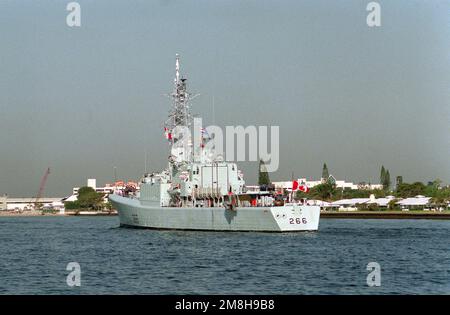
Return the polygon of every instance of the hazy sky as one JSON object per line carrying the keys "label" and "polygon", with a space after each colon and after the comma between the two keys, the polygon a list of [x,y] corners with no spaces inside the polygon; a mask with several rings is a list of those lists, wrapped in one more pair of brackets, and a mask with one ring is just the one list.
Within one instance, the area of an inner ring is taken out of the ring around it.
{"label": "hazy sky", "polygon": [[[70,195],[72,187],[84,185],[87,178],[97,178],[98,185],[113,181],[115,165],[119,179],[137,179],[144,172],[144,154],[148,150],[149,169],[158,170],[166,166],[168,147],[162,133],[162,124],[167,115],[169,100],[162,95],[172,90],[175,53],[181,53],[183,73],[187,74],[190,91],[202,94],[193,103],[193,112],[203,115],[205,125],[212,124],[212,98],[215,97],[215,124],[220,125],[279,125],[281,137],[280,169],[270,177],[275,180],[290,179],[292,171],[296,177],[320,178],[323,161],[339,180],[378,182],[381,164],[389,169],[392,179],[401,174],[406,182],[439,179],[450,183],[450,1],[381,1],[381,27],[369,28],[366,23],[368,1],[355,0],[325,1],[213,1],[209,0],[179,1],[81,0],[81,28],[71,28],[66,25],[66,1],[43,0],[37,1],[0,0],[0,192],[15,196],[35,196],[45,169],[51,167],[45,194],[52,196]],[[243,170],[248,183],[256,183],[258,163],[243,163]]]}

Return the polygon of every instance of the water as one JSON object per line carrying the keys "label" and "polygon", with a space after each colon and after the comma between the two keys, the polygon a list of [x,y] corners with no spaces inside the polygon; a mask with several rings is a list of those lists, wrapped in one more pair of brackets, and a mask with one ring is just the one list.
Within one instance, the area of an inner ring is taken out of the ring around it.
{"label": "water", "polygon": [[[418,220],[358,220],[322,219],[319,232],[284,234],[260,233],[226,233],[142,230],[118,228],[118,217],[0,217],[0,294],[238,294],[450,294],[450,221]],[[378,262],[381,266],[381,287],[367,287],[366,279],[369,272],[365,268],[369,262]],[[66,283],[68,262],[78,262],[81,267],[81,287],[69,287]]]}

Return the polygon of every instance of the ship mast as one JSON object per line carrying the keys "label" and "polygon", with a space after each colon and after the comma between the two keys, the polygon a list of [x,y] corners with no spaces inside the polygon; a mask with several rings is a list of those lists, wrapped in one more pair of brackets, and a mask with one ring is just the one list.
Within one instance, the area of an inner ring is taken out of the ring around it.
{"label": "ship mast", "polygon": [[172,108],[170,109],[168,119],[165,124],[165,127],[172,131],[176,127],[190,127],[192,122],[192,116],[190,110],[189,101],[193,99],[192,95],[187,91],[186,82],[188,80],[180,75],[180,64],[179,55],[176,53],[175,73],[174,86],[173,92],[169,95],[172,99]]}
{"label": "ship mast", "polygon": [[172,162],[180,163],[187,162],[192,162],[193,158],[192,138],[189,132],[184,132],[183,130],[190,130],[193,123],[193,118],[190,111],[190,101],[198,95],[193,95],[187,91],[187,79],[180,74],[180,59],[178,54],[176,54],[174,87],[172,93],[168,95],[172,100],[172,105],[169,112],[168,118],[165,123],[165,127],[166,137],[170,140],[171,146],[171,156]]}

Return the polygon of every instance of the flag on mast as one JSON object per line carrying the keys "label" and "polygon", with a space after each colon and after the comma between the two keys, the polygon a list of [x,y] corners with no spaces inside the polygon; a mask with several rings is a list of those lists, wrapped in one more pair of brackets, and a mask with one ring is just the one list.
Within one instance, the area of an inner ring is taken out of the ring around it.
{"label": "flag on mast", "polygon": [[168,128],[164,127],[164,133],[167,140],[171,141],[172,139],[172,134]]}

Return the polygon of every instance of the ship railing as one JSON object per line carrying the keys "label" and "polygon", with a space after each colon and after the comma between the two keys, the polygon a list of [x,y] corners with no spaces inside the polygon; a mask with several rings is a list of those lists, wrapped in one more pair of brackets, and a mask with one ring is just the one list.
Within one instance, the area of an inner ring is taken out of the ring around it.
{"label": "ship railing", "polygon": [[220,189],[220,187],[202,187],[198,188],[194,188],[193,191],[193,197],[197,199],[214,198],[218,198],[222,196]]}

